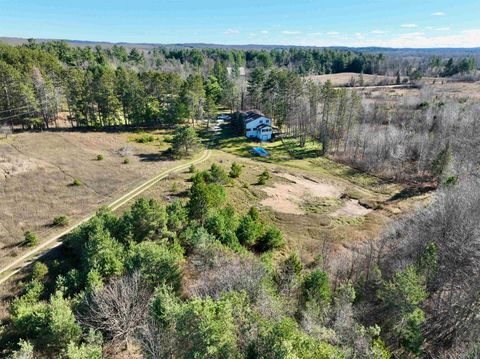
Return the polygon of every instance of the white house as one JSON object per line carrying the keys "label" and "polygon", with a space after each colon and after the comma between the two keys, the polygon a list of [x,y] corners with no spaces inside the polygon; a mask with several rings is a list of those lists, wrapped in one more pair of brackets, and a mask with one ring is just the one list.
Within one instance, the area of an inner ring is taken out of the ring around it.
{"label": "white house", "polygon": [[245,133],[246,137],[251,138],[257,138],[261,141],[266,141],[271,139],[272,135],[272,131],[271,120],[260,113],[252,111],[248,111],[244,120],[244,125]]}

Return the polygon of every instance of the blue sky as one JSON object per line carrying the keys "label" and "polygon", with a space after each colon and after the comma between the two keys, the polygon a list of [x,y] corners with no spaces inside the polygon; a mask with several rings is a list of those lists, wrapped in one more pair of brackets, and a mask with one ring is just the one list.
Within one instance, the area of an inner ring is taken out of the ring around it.
{"label": "blue sky", "polygon": [[333,45],[356,46],[431,47],[480,47],[480,0],[392,0],[388,1],[372,0],[336,0],[331,1],[315,0],[247,0],[233,1],[205,0],[201,1],[187,0],[137,0],[133,1],[115,0],[38,1],[28,0],[0,0],[0,36],[74,39],[119,42],[142,42],[165,43],[198,42],[229,44],[283,44],[329,46]]}

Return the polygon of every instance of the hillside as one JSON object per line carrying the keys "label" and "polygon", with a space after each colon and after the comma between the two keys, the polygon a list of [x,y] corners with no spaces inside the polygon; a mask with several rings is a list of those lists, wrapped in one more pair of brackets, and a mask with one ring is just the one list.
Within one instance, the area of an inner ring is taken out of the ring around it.
{"label": "hillside", "polygon": [[0,356],[15,358],[115,358],[308,359],[475,358],[478,354],[480,286],[479,236],[479,88],[477,62],[473,56],[400,56],[327,48],[254,49],[165,47],[130,47],[114,44],[73,46],[61,41],[29,42],[25,46],[0,44],[0,83],[6,96],[0,96]]}
{"label": "hillside", "polygon": [[[103,41],[64,39],[36,39],[38,43],[56,41],[64,41],[71,46],[88,47],[86,46],[94,47],[98,45],[105,48],[110,48],[114,45],[123,46],[129,49],[134,48],[145,50],[150,50],[156,47],[161,47],[183,49],[222,49],[255,50],[289,49],[293,48],[304,49],[327,49],[349,51],[355,51],[367,53],[381,53],[394,56],[415,56],[426,57],[434,55],[438,55],[448,57],[464,57],[469,55],[476,56],[480,56],[480,47],[472,48],[400,48],[378,47],[356,47],[334,46],[323,47],[313,46],[289,45],[261,44],[226,44],[204,43],[136,43],[120,42],[116,43]],[[5,37],[0,37],[0,43],[15,45],[24,44],[29,40],[25,38]]]}

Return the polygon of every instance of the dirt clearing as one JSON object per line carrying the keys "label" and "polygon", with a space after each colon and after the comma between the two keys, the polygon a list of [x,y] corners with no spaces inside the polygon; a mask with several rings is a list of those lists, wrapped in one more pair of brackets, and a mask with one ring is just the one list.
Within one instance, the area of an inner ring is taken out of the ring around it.
{"label": "dirt clearing", "polygon": [[287,173],[278,173],[275,175],[287,181],[277,182],[270,186],[263,189],[268,197],[260,201],[262,205],[269,207],[276,212],[302,215],[309,211],[316,212],[321,211],[315,209],[319,207],[323,209],[322,212],[328,212],[328,208],[335,209],[333,208],[338,207],[331,215],[335,217],[346,216],[356,217],[368,214],[371,210],[364,207],[356,200],[352,199],[340,201],[335,200],[340,199],[345,190],[345,186],[338,183],[324,183],[313,180],[309,178],[297,176]]}

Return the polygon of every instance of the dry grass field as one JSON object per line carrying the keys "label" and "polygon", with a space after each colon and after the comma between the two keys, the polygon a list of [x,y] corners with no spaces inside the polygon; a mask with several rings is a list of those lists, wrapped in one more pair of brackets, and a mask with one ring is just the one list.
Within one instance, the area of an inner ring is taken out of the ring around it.
{"label": "dry grass field", "polygon": [[315,75],[307,76],[306,78],[313,81],[317,83],[324,83],[330,80],[334,86],[347,86],[351,84],[353,79],[358,87],[360,85],[361,76],[363,78],[363,85],[366,86],[389,85],[394,85],[397,77],[389,76],[385,76],[365,74],[361,75],[357,73],[339,73],[335,74]]}
{"label": "dry grass field", "polygon": [[[78,132],[44,132],[42,133],[21,133],[0,141],[0,247],[1,263],[6,260],[5,255],[13,255],[22,249],[18,246],[23,241],[23,233],[28,230],[34,231],[41,239],[62,229],[51,225],[55,216],[66,216],[73,220],[82,218],[100,206],[106,204],[123,192],[171,165],[173,161],[162,155],[162,151],[170,146],[162,140],[164,133],[153,133],[154,141],[147,143],[138,143],[134,140],[143,134],[126,133]],[[74,180],[79,180],[80,186],[73,185]]]}
{"label": "dry grass field", "polygon": [[[361,92],[368,101],[388,101],[392,102],[403,101],[416,101],[423,96],[430,95],[453,98],[460,100],[472,99],[476,100],[480,100],[480,81],[455,81],[443,78],[439,78],[425,77],[415,83],[415,87],[387,87],[390,85],[394,85],[396,78],[391,76],[382,76],[363,74],[364,85],[368,88],[356,88],[356,90]],[[356,86],[359,86],[359,82],[360,74],[352,73],[340,73],[338,74],[333,74],[309,76],[307,78],[319,83],[324,83],[329,79],[335,87],[350,86],[352,78],[355,79]],[[376,86],[388,86],[384,88]]]}

